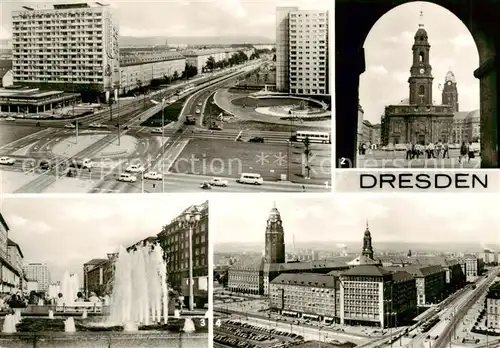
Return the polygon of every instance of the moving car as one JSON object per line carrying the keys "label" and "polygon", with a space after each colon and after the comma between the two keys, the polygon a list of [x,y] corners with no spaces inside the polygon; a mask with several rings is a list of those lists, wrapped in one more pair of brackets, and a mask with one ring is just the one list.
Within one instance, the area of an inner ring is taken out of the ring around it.
{"label": "moving car", "polygon": [[8,157],[1,157],[0,160],[0,164],[3,165],[13,165],[15,163],[15,159]]}
{"label": "moving car", "polygon": [[263,179],[261,175],[256,173],[241,173],[240,177],[237,181],[238,183],[249,184],[262,185],[263,183]]}
{"label": "moving car", "polygon": [[212,188],[210,184],[211,183],[205,182],[204,182],[200,184],[200,188],[203,189],[210,189]]}
{"label": "moving car", "polygon": [[160,180],[162,179],[162,175],[160,173],[152,171],[153,172],[149,172],[145,174],[144,175],[144,179],[155,180]]}
{"label": "moving car", "polygon": [[102,128],[106,127],[105,125],[98,123],[93,123],[89,124],[89,127],[92,128]]}
{"label": "moving car", "polygon": [[15,121],[15,118],[14,118],[10,116],[11,117],[8,117],[4,120],[9,121]]}
{"label": "moving car", "polygon": [[228,183],[228,181],[220,178],[214,178],[210,180],[209,184],[212,186],[218,186],[227,187]]}
{"label": "moving car", "polygon": [[264,138],[260,137],[253,137],[249,139],[248,142],[263,143],[264,143]]}
{"label": "moving car", "polygon": [[125,170],[126,172],[133,173],[141,173],[145,171],[145,168],[143,166],[137,165],[129,165]]}
{"label": "moving car", "polygon": [[39,164],[39,168],[43,170],[46,170],[51,169],[52,165],[48,160],[42,160]]}
{"label": "moving car", "polygon": [[196,105],[201,106],[202,106],[202,104],[204,103],[200,102]]}
{"label": "moving car", "polygon": [[73,124],[67,124],[63,127],[67,128],[71,128],[72,129],[77,127]]}
{"label": "moving car", "polygon": [[119,181],[126,182],[136,182],[137,180],[136,176],[132,175],[128,173],[121,173],[117,180]]}
{"label": "moving car", "polygon": [[196,109],[195,113],[196,111],[196,115],[197,114],[201,113],[201,110],[200,109]]}
{"label": "moving car", "polygon": [[162,128],[155,128],[151,130],[151,133],[161,133],[159,134],[163,133],[163,132]]}

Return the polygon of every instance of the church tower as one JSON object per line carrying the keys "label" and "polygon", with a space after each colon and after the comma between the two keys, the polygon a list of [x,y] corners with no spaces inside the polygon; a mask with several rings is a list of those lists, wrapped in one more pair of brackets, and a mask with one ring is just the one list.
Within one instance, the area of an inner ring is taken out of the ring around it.
{"label": "church tower", "polygon": [[374,253],[372,245],[372,241],[371,234],[369,229],[368,222],[366,224],[366,229],[364,233],[363,242],[363,247],[361,255],[366,257],[372,260],[374,260]]}
{"label": "church tower", "polygon": [[447,105],[451,106],[453,112],[459,112],[458,94],[457,85],[456,79],[452,71],[448,71],[445,78],[445,81],[442,92],[442,105]]}
{"label": "church tower", "polygon": [[432,69],[429,58],[430,58],[430,45],[428,41],[428,36],[423,24],[423,13],[421,10],[419,28],[416,33],[414,39],[414,43],[412,47],[413,55],[413,63],[410,70],[410,76],[408,81],[409,85],[409,102],[411,105],[426,106],[432,104],[432,86],[433,78],[431,73]]}
{"label": "church tower", "polygon": [[281,217],[279,212],[275,205],[274,205],[269,214],[269,219],[268,217],[265,238],[265,263],[285,263],[285,255],[284,232]]}

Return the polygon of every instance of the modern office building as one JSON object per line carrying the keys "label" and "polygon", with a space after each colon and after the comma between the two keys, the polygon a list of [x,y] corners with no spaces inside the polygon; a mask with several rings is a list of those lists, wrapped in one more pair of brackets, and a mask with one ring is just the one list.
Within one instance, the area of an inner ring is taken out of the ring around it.
{"label": "modern office building", "polygon": [[472,283],[476,281],[483,272],[484,270],[484,261],[475,255],[471,254],[467,254],[463,257],[463,261],[465,264],[465,268],[466,280],[468,283]]}
{"label": "modern office building", "polygon": [[276,90],[292,94],[302,94],[325,95],[329,94],[328,70],[328,39],[329,15],[328,11],[308,10],[301,10],[296,7],[277,7],[276,12]]}
{"label": "modern office building", "polygon": [[50,272],[46,263],[29,263],[23,267],[24,273],[27,279],[37,281],[38,285],[38,291],[47,291],[50,284]]}
{"label": "modern office building", "polygon": [[331,323],[340,317],[339,296],[339,292],[340,286],[338,278],[331,275],[323,274],[318,274],[303,273],[299,274],[282,274],[271,281],[269,294],[270,302],[270,308],[277,311],[281,314],[319,320]]}
{"label": "modern office building", "polygon": [[22,85],[44,89],[71,92],[80,92],[86,98],[101,98],[109,94],[115,88],[119,81],[119,66],[118,25],[110,7],[98,3],[94,6],[84,3],[74,4],[54,4],[52,8],[44,8],[40,9],[24,6],[22,10],[12,12],[12,44],[14,85]]}

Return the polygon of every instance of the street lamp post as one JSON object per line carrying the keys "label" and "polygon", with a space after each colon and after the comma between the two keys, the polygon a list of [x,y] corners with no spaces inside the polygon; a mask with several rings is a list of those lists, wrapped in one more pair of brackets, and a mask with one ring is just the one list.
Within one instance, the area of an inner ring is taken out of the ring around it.
{"label": "street lamp post", "polygon": [[163,98],[162,101],[161,106],[162,104],[162,138],[161,142],[162,150],[162,170],[161,168],[162,174],[162,193],[164,193],[164,177],[165,179],[164,164],[165,159],[164,157],[165,153],[164,138],[164,126],[165,128],[164,121],[164,114],[165,102],[165,98]]}
{"label": "street lamp post", "polygon": [[194,306],[194,302],[193,279],[193,255],[192,251],[193,239],[193,229],[197,225],[201,218],[200,212],[195,208],[194,211],[186,212],[184,217],[189,229],[188,243],[189,245],[189,305],[189,310],[193,312]]}

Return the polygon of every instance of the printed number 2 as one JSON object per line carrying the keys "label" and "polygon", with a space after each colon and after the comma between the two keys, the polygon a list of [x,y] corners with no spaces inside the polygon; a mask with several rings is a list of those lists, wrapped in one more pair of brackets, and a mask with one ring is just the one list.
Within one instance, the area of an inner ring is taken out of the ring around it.
{"label": "printed number 2", "polygon": [[201,319],[200,322],[200,326],[203,327],[205,326],[205,319]]}
{"label": "printed number 2", "polygon": [[222,320],[218,319],[215,324],[218,328],[219,327],[221,326],[221,321]]}
{"label": "printed number 2", "polygon": [[345,165],[346,163],[346,158],[344,157],[343,156],[340,160],[340,165]]}

